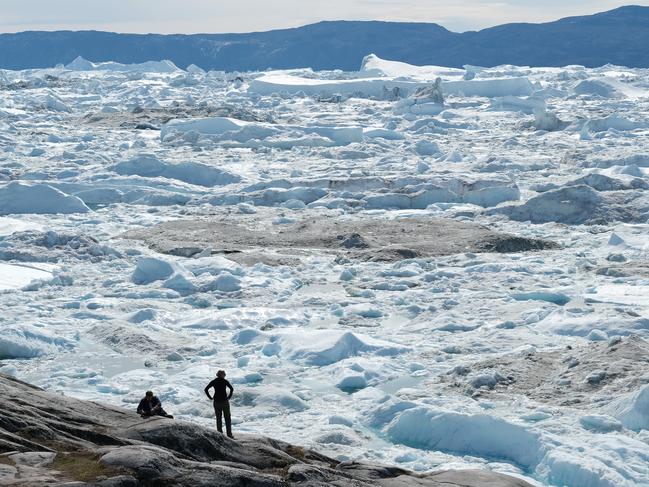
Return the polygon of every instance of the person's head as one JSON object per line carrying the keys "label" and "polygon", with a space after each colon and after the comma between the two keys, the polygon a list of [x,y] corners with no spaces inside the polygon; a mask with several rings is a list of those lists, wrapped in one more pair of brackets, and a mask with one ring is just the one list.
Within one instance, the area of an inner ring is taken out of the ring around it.
{"label": "person's head", "polygon": [[146,391],[145,396],[149,400],[153,398],[153,392],[151,391]]}
{"label": "person's head", "polygon": [[227,373],[223,370],[219,370],[216,375],[219,378],[225,378],[226,374]]}

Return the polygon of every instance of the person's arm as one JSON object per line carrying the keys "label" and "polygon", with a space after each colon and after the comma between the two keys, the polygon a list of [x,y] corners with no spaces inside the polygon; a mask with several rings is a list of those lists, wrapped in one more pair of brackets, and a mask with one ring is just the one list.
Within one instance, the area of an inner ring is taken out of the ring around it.
{"label": "person's arm", "polygon": [[204,390],[205,393],[210,400],[212,400],[213,399],[209,392],[209,390],[212,386],[213,388],[213,381],[211,381],[206,387]]}
{"label": "person's arm", "polygon": [[228,400],[232,397],[234,389],[233,388],[231,384],[226,379],[226,387],[229,388],[230,392],[228,396]]}
{"label": "person's arm", "polygon": [[160,400],[156,397],[153,402],[152,409],[151,407],[151,412],[156,412],[160,410],[161,408],[161,404]]}

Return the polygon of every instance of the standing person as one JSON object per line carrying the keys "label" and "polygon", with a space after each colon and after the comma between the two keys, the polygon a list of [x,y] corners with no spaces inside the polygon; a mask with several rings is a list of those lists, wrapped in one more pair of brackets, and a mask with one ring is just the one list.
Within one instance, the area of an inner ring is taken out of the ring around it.
{"label": "standing person", "polygon": [[[209,399],[213,401],[216,418],[217,429],[219,433],[223,433],[222,428],[222,415],[225,419],[226,431],[228,437],[233,438],[231,426],[231,419],[229,399],[232,397],[233,391],[233,387],[225,378],[226,374],[224,370],[219,370],[216,375],[216,378],[209,383],[204,390]],[[209,389],[214,387],[214,395],[210,397]],[[228,395],[226,388],[230,390]]]}

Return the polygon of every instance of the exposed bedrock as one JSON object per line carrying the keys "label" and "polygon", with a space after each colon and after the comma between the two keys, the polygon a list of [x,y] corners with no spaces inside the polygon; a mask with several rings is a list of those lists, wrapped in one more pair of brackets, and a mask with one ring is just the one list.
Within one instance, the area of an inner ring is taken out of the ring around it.
{"label": "exposed bedrock", "polygon": [[471,470],[452,470],[420,475],[397,468],[351,462],[341,463],[310,450],[261,436],[241,435],[232,440],[213,430],[187,422],[163,418],[142,420],[133,412],[50,393],[0,374],[0,485],[15,486],[100,486],[107,487],[168,486],[278,487],[283,486],[375,486],[398,487],[402,486],[527,487],[531,485],[519,479],[487,471]]}
{"label": "exposed bedrock", "polygon": [[348,220],[329,218],[310,218],[299,222],[282,226],[282,230],[270,229],[252,229],[224,219],[182,220],[167,222],[145,229],[127,232],[124,237],[143,241],[154,250],[163,253],[188,257],[210,248],[214,253],[227,253],[232,260],[246,260],[245,254],[274,251],[284,255],[295,256],[308,251],[323,251],[349,258],[380,261],[396,261],[409,258],[423,258],[467,252],[519,252],[557,248],[555,243],[543,240],[524,238],[496,232],[477,224],[437,218],[411,218],[390,220],[371,218]]}
{"label": "exposed bedrock", "polygon": [[[608,413],[615,400],[629,396],[646,387],[649,381],[645,374],[649,360],[649,343],[639,335],[631,335],[627,337],[614,337],[606,341],[594,341],[586,345],[546,351],[533,351],[509,354],[456,367],[441,380],[454,390],[461,390],[474,397],[506,397],[511,398],[511,394],[521,395],[533,400],[553,406],[567,406],[577,409],[586,409],[592,412]],[[628,326],[636,326],[641,333],[649,324],[646,319],[637,318]],[[649,410],[644,410],[642,422],[649,423]]]}

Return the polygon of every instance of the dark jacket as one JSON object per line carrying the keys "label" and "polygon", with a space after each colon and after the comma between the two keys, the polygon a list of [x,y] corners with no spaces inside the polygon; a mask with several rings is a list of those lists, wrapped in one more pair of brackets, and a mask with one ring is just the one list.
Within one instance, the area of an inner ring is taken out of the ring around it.
{"label": "dark jacket", "polygon": [[140,402],[137,409],[137,414],[151,414],[157,407],[159,411],[162,409],[160,400],[155,396],[149,401],[146,395]]}
{"label": "dark jacket", "polygon": [[[222,402],[226,401],[230,399],[233,393],[233,388],[231,384],[225,379],[217,377],[208,384],[205,389],[205,393],[210,398],[209,389],[214,387],[214,393],[213,398],[214,402]],[[227,393],[226,388],[231,392]]]}

